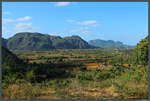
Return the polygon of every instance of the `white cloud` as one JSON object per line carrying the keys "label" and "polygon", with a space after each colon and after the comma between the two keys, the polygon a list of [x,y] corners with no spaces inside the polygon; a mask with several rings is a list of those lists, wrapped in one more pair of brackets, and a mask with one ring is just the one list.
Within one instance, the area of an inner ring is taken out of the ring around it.
{"label": "white cloud", "polygon": [[74,29],[67,32],[71,33],[84,34],[86,34],[90,33],[89,29],[87,27],[83,27],[85,28]]}
{"label": "white cloud", "polygon": [[32,18],[30,16],[26,16],[22,18],[19,18],[15,21],[23,21],[30,20]]}
{"label": "white cloud", "polygon": [[29,23],[20,23],[16,24],[12,27],[8,28],[10,27],[4,25],[3,27],[2,25],[2,37],[7,38],[11,37],[12,36],[16,33],[21,32],[33,32],[34,30],[36,33],[39,28],[40,27],[34,27],[31,22]]}
{"label": "white cloud", "polygon": [[30,20],[32,18],[30,16],[26,16],[21,18],[15,19],[8,19],[4,18],[2,21],[3,24],[14,22],[25,21]]}
{"label": "white cloud", "polygon": [[56,6],[66,6],[70,4],[72,2],[58,2],[57,1]]}
{"label": "white cloud", "polygon": [[17,25],[16,23],[14,30],[15,28],[16,32],[24,32],[33,31],[35,29],[32,25],[32,23],[18,23]]}
{"label": "white cloud", "polygon": [[87,26],[91,26],[96,27],[98,24],[96,20],[87,20],[89,21],[85,21],[77,22],[78,25]]}
{"label": "white cloud", "polygon": [[96,20],[92,20],[82,21],[68,20],[66,20],[66,22],[79,25],[84,26],[88,26],[97,27],[99,25],[97,21]]}
{"label": "white cloud", "polygon": [[72,20],[66,20],[66,22],[70,23],[74,23],[76,21]]}

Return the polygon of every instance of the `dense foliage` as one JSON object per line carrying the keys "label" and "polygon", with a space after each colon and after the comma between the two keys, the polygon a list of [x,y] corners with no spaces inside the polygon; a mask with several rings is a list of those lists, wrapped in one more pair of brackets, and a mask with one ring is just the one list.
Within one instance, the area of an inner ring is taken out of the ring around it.
{"label": "dense foliage", "polygon": [[147,37],[139,42],[136,47],[134,51],[135,53],[133,57],[135,64],[139,64],[146,65],[148,64],[148,37],[149,39],[148,35]]}

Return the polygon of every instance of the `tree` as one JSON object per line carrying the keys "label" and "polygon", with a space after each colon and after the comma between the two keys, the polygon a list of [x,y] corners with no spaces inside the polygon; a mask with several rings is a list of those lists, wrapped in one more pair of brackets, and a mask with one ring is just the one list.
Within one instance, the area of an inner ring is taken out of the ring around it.
{"label": "tree", "polygon": [[134,59],[135,57],[134,62],[137,64],[147,65],[148,63],[148,35],[147,37],[139,42],[136,46],[135,50],[135,54],[133,55]]}

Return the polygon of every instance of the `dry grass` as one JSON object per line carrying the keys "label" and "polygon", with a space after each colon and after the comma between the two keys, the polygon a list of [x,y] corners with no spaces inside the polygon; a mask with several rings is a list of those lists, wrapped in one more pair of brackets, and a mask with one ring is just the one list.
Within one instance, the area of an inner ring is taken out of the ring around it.
{"label": "dry grass", "polygon": [[13,84],[9,86],[7,87],[9,88],[3,89],[2,90],[2,98],[5,99],[34,99],[36,95],[37,92],[39,92],[38,88],[36,87],[38,86],[34,86],[34,87],[30,84],[32,83],[24,82],[26,83]]}
{"label": "dry grass", "polygon": [[[89,86],[85,86],[79,83],[78,81],[74,80],[73,81],[73,82],[67,86],[62,88],[58,87],[60,86],[55,86],[51,87],[43,88],[39,85],[32,85],[28,82],[22,83],[18,83],[11,85],[7,88],[6,89],[2,89],[2,98],[5,99],[54,99],[52,100],[57,99],[142,99],[147,98],[148,92],[148,88],[147,84],[140,82],[136,83],[133,81],[127,82],[124,84],[118,81],[117,82],[118,86],[119,85],[123,87],[120,89],[117,88],[119,87],[115,85],[114,86],[112,82],[109,86],[100,86],[103,85],[103,82],[99,83],[100,82],[95,82],[92,86],[92,84],[87,85]],[[129,89],[131,90],[126,90]],[[108,83],[110,83],[109,81]]]}

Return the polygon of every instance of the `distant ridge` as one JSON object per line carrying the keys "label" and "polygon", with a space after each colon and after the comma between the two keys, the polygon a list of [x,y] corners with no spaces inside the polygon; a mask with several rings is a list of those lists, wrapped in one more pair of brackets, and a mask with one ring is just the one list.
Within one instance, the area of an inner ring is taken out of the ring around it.
{"label": "distant ridge", "polygon": [[126,45],[119,41],[107,40],[95,39],[97,40],[91,40],[88,42],[89,44],[97,47],[106,48],[116,48],[120,49],[131,48],[135,48],[135,46]]}

